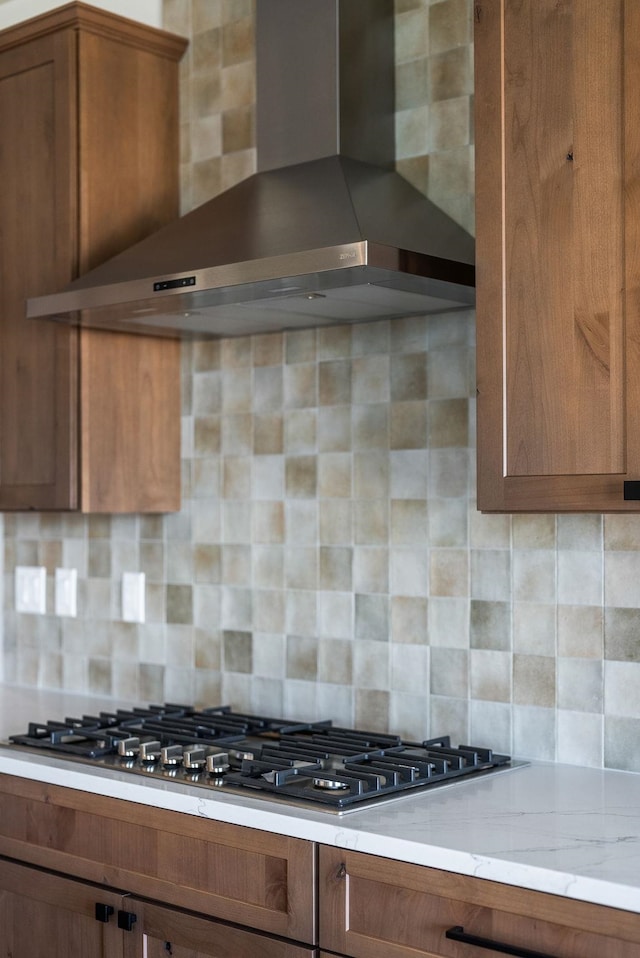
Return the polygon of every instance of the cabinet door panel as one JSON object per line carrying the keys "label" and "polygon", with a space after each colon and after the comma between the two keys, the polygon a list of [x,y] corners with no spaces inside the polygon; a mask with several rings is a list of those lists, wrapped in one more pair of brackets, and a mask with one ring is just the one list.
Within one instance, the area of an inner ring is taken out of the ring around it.
{"label": "cabinet door panel", "polygon": [[625,0],[606,0],[594,6],[587,0],[522,0],[480,0],[476,5],[476,138],[478,378],[478,506],[488,511],[637,511],[640,503],[624,500],[624,480],[640,478],[638,356],[640,317],[638,246],[640,144],[632,109],[640,91],[637,52],[640,10]]}
{"label": "cabinet door panel", "polygon": [[75,157],[67,148],[73,132],[75,111],[69,76],[73,61],[72,37],[41,37],[25,51],[11,51],[0,59],[0,182],[5,186],[0,191],[0,427],[0,498],[3,508],[73,508],[77,503],[76,471],[77,332],[46,322],[26,322],[24,299],[62,287],[72,278],[75,253],[70,224],[74,215],[75,194],[72,188]]}
{"label": "cabinet door panel", "polygon": [[122,953],[122,934],[117,927],[115,917],[106,922],[96,920],[95,907],[97,902],[112,907],[114,917],[121,901],[120,895],[1,859],[0,860],[0,953],[15,958],[67,958],[74,955],[83,958],[119,958]]}
{"label": "cabinet door panel", "polygon": [[136,895],[290,939],[316,943],[316,871],[315,846],[311,842],[197,817],[0,775],[0,853],[93,882],[127,890]]}
{"label": "cabinet door panel", "polygon": [[461,925],[467,934],[494,941],[512,949],[527,949],[560,958],[634,958],[640,946],[640,920],[637,915],[487,881],[329,847],[320,846],[320,948],[360,958],[482,958],[490,953],[483,948],[446,938],[446,930]]}

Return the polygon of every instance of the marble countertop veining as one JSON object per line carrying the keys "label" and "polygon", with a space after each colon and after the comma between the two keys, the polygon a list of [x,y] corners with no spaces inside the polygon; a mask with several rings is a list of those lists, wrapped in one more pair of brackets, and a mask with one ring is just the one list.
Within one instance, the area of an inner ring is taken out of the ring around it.
{"label": "marble countertop veining", "polygon": [[[0,746],[0,772],[295,837],[633,911],[640,915],[640,774],[540,763],[423,792],[386,804],[348,812],[342,815],[278,804],[256,797],[232,796],[163,780],[141,780],[130,773],[88,768],[56,758],[36,756]],[[98,698],[0,685],[0,741],[26,727],[27,722],[111,708],[120,703]]]}

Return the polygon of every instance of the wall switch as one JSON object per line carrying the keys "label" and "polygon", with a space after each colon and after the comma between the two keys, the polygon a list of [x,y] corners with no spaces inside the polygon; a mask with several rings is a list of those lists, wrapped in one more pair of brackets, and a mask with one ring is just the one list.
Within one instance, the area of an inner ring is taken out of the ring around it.
{"label": "wall switch", "polygon": [[17,612],[42,614],[46,613],[46,567],[39,566],[35,567],[17,566],[15,570],[15,606]]}
{"label": "wall switch", "polygon": [[145,574],[142,572],[124,572],[122,582],[122,612],[123,620],[129,622],[145,622]]}
{"label": "wall switch", "polygon": [[55,614],[60,616],[77,617],[77,570],[73,568],[56,568],[55,573]]}

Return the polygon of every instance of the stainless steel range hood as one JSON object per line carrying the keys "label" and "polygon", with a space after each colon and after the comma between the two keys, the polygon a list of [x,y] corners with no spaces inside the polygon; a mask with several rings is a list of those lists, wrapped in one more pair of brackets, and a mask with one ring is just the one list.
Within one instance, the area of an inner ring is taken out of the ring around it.
{"label": "stainless steel range hood", "polygon": [[63,292],[28,300],[27,315],[104,328],[165,335],[226,337],[278,330],[426,314],[474,305],[474,239],[394,171],[394,0],[256,0],[257,130],[258,173],[71,283]]}

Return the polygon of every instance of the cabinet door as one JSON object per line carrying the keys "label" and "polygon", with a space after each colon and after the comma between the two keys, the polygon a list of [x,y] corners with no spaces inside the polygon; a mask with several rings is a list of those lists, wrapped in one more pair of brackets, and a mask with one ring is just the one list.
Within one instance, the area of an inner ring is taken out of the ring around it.
{"label": "cabinet door", "polygon": [[640,5],[634,0],[564,0],[479,0],[475,3],[478,417],[478,506],[485,511],[640,511],[640,486],[626,485],[640,479],[640,137],[636,106],[640,93]]}
{"label": "cabinet door", "polygon": [[3,509],[74,508],[78,501],[77,474],[77,331],[50,323],[25,321],[25,298],[65,286],[73,277],[73,265],[76,254],[73,225],[76,213],[76,196],[73,184],[76,174],[76,153],[71,149],[75,127],[75,101],[72,89],[74,46],[72,34],[39,37],[27,46],[6,51],[0,55],[0,303],[0,505]]}
{"label": "cabinet door", "polygon": [[64,288],[72,279],[159,228],[178,214],[178,62],[186,41],[76,2],[0,33],[0,416],[0,510],[81,510],[85,512],[165,512],[180,508],[180,347],[178,342],[82,330],[25,318],[25,299]]}
{"label": "cabinet door", "polygon": [[0,858],[0,954],[17,958],[71,958],[122,958],[122,933],[117,927],[116,916],[122,900],[117,894],[46,872]]}
{"label": "cabinet door", "polygon": [[[415,865],[410,865],[374,856],[321,846],[319,874],[320,928],[320,949],[360,958],[481,958],[496,953],[515,955],[534,954],[550,958],[636,958],[640,948],[640,916],[621,911]],[[455,929],[461,941],[449,937],[446,932]]]}
{"label": "cabinet door", "polygon": [[181,912],[151,903],[128,899],[127,908],[137,916],[133,935],[125,935],[124,941],[125,947],[124,958],[169,958],[272,958],[313,958],[318,954],[314,949],[264,935],[245,929],[210,920],[185,912]]}
{"label": "cabinet door", "polygon": [[100,796],[0,774],[0,854],[97,883],[125,889],[135,895],[284,938],[316,944],[316,851],[314,843],[209,819]]}

